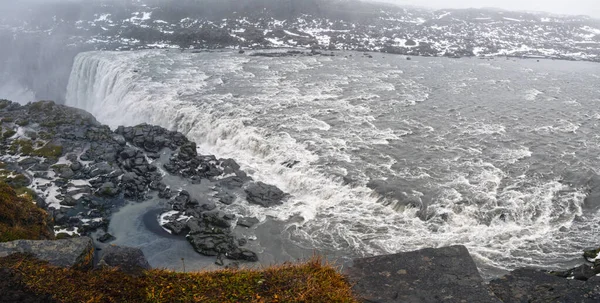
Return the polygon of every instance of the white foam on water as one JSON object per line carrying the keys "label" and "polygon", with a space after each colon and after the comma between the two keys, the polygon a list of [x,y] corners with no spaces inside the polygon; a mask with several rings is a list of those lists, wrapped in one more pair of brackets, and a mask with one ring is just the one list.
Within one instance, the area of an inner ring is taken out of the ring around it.
{"label": "white foam on water", "polygon": [[[80,54],[76,58],[67,93],[67,104],[88,110],[102,122],[114,126],[146,122],[181,131],[199,144],[201,152],[235,159],[254,179],[275,185],[292,196],[281,206],[267,209],[241,201],[228,207],[242,214],[263,219],[267,216],[286,222],[292,240],[304,247],[338,250],[358,255],[369,255],[464,243],[478,259],[498,268],[513,268],[518,265],[532,265],[542,253],[539,247],[560,247],[564,240],[556,236],[560,227],[570,225],[574,218],[581,215],[586,191],[552,180],[522,180],[506,185],[508,175],[503,166],[476,159],[485,151],[476,145],[461,150],[456,158],[436,160],[451,173],[443,176],[431,175],[426,168],[394,172],[414,178],[435,178],[437,192],[433,194],[420,190],[404,192],[414,200],[432,199],[426,210],[411,206],[394,207],[364,185],[370,179],[365,173],[357,175],[361,182],[346,186],[336,173],[329,172],[326,168],[337,161],[351,163],[358,169],[389,170],[391,175],[397,160],[378,151],[379,145],[401,140],[415,129],[431,132],[433,127],[407,120],[410,131],[378,127],[376,117],[385,115],[388,107],[382,106],[379,97],[383,89],[401,103],[411,105],[428,100],[430,90],[413,79],[398,82],[391,91],[385,81],[391,74],[350,62],[339,72],[324,75],[318,83],[310,79],[311,72],[337,60],[322,62],[318,57],[270,60],[224,53],[216,60],[213,54],[191,54],[153,51],[127,53],[93,52]],[[505,136],[506,128],[501,124],[477,121],[458,125],[457,129],[469,136]],[[499,156],[502,163],[509,165],[532,156],[528,148],[500,151]],[[235,84],[252,94],[241,96],[220,84],[233,77],[239,82]],[[356,158],[355,150],[364,150],[378,159],[376,164]],[[332,165],[331,171],[343,174],[348,167]],[[300,162],[291,169],[281,164],[291,160]],[[352,86],[357,81],[365,81],[364,89],[358,90]],[[557,128],[569,129],[570,124],[562,122]],[[577,228],[589,228],[586,222]],[[161,68],[161,75],[152,72]]]}
{"label": "white foam on water", "polygon": [[538,96],[543,94],[542,92],[536,89],[530,89],[525,92],[525,100],[530,101],[535,101],[538,97]]}
{"label": "white foam on water", "polygon": [[477,121],[479,122],[469,123],[463,127],[462,132],[467,135],[501,135],[505,134],[506,130],[505,126],[500,124],[490,124]]}
{"label": "white foam on water", "polygon": [[499,159],[509,164],[513,164],[517,162],[518,161],[528,158],[532,156],[532,152],[526,147],[521,147],[523,148],[515,149],[504,149],[500,151],[499,152]]}

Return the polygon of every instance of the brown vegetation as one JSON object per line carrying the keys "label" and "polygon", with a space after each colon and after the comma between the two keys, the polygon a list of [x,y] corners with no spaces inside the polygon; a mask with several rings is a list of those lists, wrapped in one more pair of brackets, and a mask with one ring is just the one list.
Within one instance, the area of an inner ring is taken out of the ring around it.
{"label": "brown vegetation", "polygon": [[59,302],[238,302],[357,302],[351,291],[350,286],[341,274],[329,265],[323,263],[321,259],[316,257],[303,263],[274,266],[259,270],[245,269],[229,269],[192,273],[180,273],[163,270],[150,270],[139,276],[131,276],[114,269],[105,269],[90,271],[58,268],[24,255],[15,255],[0,259],[0,268],[8,268],[15,273],[17,278],[33,292],[42,296],[51,296]]}
{"label": "brown vegetation", "polygon": [[32,200],[32,192],[20,188],[18,192],[4,182],[0,182],[0,242],[13,241],[11,240],[24,239],[34,240],[41,239],[53,239],[53,234],[51,224],[51,220],[46,212],[38,207]]}

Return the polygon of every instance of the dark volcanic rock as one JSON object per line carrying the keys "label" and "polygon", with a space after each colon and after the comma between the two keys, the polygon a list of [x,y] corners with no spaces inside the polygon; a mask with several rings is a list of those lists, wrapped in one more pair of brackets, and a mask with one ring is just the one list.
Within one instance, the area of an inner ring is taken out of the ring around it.
{"label": "dark volcanic rock", "polygon": [[235,196],[227,192],[221,191],[219,191],[215,196],[219,201],[220,202],[227,205],[231,205],[235,200]]}
{"label": "dark volcanic rock", "polygon": [[94,249],[91,238],[85,237],[58,240],[46,240],[42,241],[26,240],[20,240],[3,243],[0,243],[0,257],[5,257],[12,254],[19,253],[31,254],[35,257],[41,260],[47,261],[52,265],[64,267],[73,267],[85,269],[91,267],[93,258]]}
{"label": "dark volcanic rock", "polygon": [[285,193],[275,186],[266,184],[261,182],[257,182],[249,185],[245,190],[247,195],[247,199],[249,203],[256,204],[266,207],[283,204],[283,200],[285,197]]}
{"label": "dark volcanic rock", "polygon": [[454,246],[436,249],[429,248],[416,251],[354,260],[354,264],[345,272],[354,286],[354,291],[367,302],[429,302],[433,303],[442,302],[500,302],[485,286],[474,262],[464,246]]}
{"label": "dark volcanic rock", "polygon": [[600,302],[600,277],[594,277],[585,282],[577,280],[561,278],[536,269],[528,269],[524,268],[515,270],[508,275],[490,282],[490,289],[504,302],[591,302]]}
{"label": "dark volcanic rock", "polygon": [[249,228],[259,223],[260,222],[257,218],[251,217],[246,217],[244,218],[240,218],[237,223],[237,225]]}
{"label": "dark volcanic rock", "polygon": [[119,268],[121,271],[132,274],[139,274],[145,270],[151,269],[151,268],[142,251],[137,248],[123,247],[111,245],[103,249],[102,257],[99,262],[99,265]]}
{"label": "dark volcanic rock", "polygon": [[116,238],[109,233],[104,233],[103,235],[97,238],[98,241],[102,243],[106,243],[115,240]]}
{"label": "dark volcanic rock", "polygon": [[189,232],[190,230],[186,223],[179,221],[172,221],[163,225],[163,227],[169,230],[172,234],[177,235],[183,235]]}
{"label": "dark volcanic rock", "polygon": [[252,262],[259,261],[256,253],[246,249],[240,248],[236,242],[235,244],[235,238],[229,234],[191,234],[187,236],[189,241],[197,252],[207,256],[218,256],[223,255],[227,258],[233,260],[242,260]]}

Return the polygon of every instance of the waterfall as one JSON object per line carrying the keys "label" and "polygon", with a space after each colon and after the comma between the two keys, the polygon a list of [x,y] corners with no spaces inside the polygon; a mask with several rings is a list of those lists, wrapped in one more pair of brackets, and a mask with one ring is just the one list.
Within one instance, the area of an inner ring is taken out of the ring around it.
{"label": "waterfall", "polygon": [[87,52],[77,55],[74,61],[72,72],[68,83],[66,101],[66,105],[83,109],[95,115],[99,120],[112,126],[116,124],[128,124],[126,117],[132,115],[126,111],[132,110],[130,106],[138,100],[127,100],[135,90],[135,82],[138,77],[133,69],[131,60],[124,60],[116,53]]}
{"label": "waterfall", "polygon": [[[336,90],[344,90],[335,84],[325,90],[319,74],[332,72],[326,68],[358,69],[358,82],[345,84],[346,88],[355,84],[376,94],[390,87],[367,82],[363,76],[374,66],[358,62],[355,66],[345,65],[341,56],[323,59],[313,57],[280,61],[249,57],[232,52],[194,54],[154,50],[130,52],[91,52],[79,54],[75,59],[68,86],[66,104],[91,112],[99,121],[112,127],[148,123],[179,131],[197,143],[202,153],[235,159],[255,180],[275,185],[292,196],[281,206],[267,209],[241,201],[233,205],[235,212],[264,219],[268,216],[284,222],[290,239],[302,246],[335,251],[351,251],[355,254],[369,255],[451,244],[464,244],[486,266],[508,269],[545,259],[548,264],[574,255],[564,249],[564,241],[587,243],[587,239],[578,237],[568,238],[557,230],[562,224],[573,229],[573,234],[591,228],[593,221],[575,222],[574,217],[581,216],[585,192],[553,179],[514,179],[515,187],[499,188],[502,181],[507,178],[505,171],[475,156],[446,175],[444,170],[427,185],[435,189],[428,197],[433,218],[422,220],[416,207],[393,208],[393,198],[377,194],[359,181],[347,185],[333,170],[329,162],[321,162],[331,151],[326,148],[342,146],[344,161],[364,172],[369,162],[382,161],[354,151],[362,137],[381,130],[364,118],[369,115],[368,100],[350,102]],[[325,118],[357,118],[359,125],[343,124],[343,131],[354,130],[357,138],[342,137],[326,123],[299,111],[323,105]],[[310,133],[314,138],[335,143],[322,148],[299,137]],[[520,220],[504,221],[493,214],[501,206],[501,210]],[[296,115],[297,130],[280,127],[289,117]],[[418,93],[421,88],[412,86],[402,87],[402,93]],[[291,168],[281,164],[289,162],[299,163]],[[294,77],[302,72],[311,74],[307,77]],[[470,203],[469,196],[482,203]],[[378,66],[377,73],[386,71]],[[393,81],[403,83],[403,77]],[[272,123],[260,123],[266,120],[276,121]]]}

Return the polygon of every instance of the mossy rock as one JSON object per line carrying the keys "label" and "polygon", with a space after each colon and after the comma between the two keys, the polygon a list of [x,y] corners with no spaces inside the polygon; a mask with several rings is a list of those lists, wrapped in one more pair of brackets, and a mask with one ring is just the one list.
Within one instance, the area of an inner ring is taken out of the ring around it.
{"label": "mossy rock", "polygon": [[36,156],[55,159],[60,157],[61,156],[62,156],[63,151],[63,147],[59,145],[49,143],[47,144],[41,148],[34,150],[31,155]]}
{"label": "mossy rock", "polygon": [[583,256],[587,259],[593,259],[597,258],[599,253],[600,253],[600,248],[596,248],[598,249],[585,250]]}
{"label": "mossy rock", "polygon": [[20,120],[16,121],[16,124],[23,127],[29,125],[30,121],[25,119]]}
{"label": "mossy rock", "polygon": [[51,110],[56,104],[52,101],[38,101],[40,102],[36,102],[29,104],[29,110],[35,112],[39,112]]}
{"label": "mossy rock", "polygon": [[54,138],[55,134],[41,131],[41,132],[38,133],[39,138],[41,138],[43,140],[50,140]]}
{"label": "mossy rock", "polygon": [[7,129],[3,134],[2,137],[5,139],[7,139],[15,135],[16,133],[17,132],[11,129]]}
{"label": "mossy rock", "polygon": [[31,182],[25,175],[21,174],[17,174],[17,175],[9,177],[6,177],[4,180],[6,183],[14,188],[20,188],[28,186]]}
{"label": "mossy rock", "polygon": [[16,194],[20,197],[22,197],[29,200],[30,202],[35,203],[35,201],[37,198],[38,197],[36,192],[33,190],[27,187],[21,187],[15,189]]}
{"label": "mossy rock", "polygon": [[20,154],[27,155],[31,155],[34,149],[33,148],[33,143],[31,140],[23,139],[18,139],[13,141],[9,149],[9,151],[13,154],[22,153]]}

